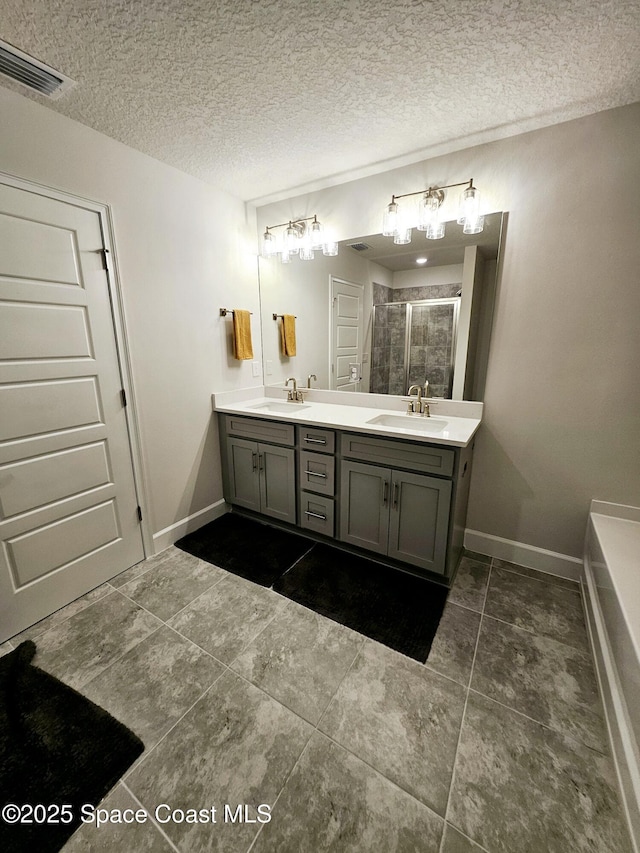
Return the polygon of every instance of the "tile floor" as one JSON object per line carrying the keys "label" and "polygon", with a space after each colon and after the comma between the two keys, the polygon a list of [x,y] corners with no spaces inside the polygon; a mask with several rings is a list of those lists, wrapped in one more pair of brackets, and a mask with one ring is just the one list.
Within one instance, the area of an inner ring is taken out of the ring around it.
{"label": "tile floor", "polygon": [[[64,848],[65,853],[84,851],[216,851],[250,853],[392,853],[567,853],[629,853],[586,634],[578,585],[496,560],[469,555],[463,561],[425,666],[279,596],[172,547],[112,580],[0,647],[3,653],[23,639],[34,638],[38,649],[35,664],[61,678],[119,718],[145,741],[146,751],[104,801],[111,808],[217,809],[216,823],[160,822],[80,828]],[[255,806],[270,805],[271,822],[260,822]],[[237,804],[248,804],[248,821],[240,822]],[[225,820],[224,805],[230,805],[236,821]]]}

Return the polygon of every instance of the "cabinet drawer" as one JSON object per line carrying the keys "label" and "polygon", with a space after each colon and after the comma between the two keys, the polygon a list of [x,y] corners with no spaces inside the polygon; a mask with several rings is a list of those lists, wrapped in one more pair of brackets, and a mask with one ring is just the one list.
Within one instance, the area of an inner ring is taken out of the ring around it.
{"label": "cabinet drawer", "polygon": [[454,467],[455,450],[401,440],[383,439],[347,433],[341,435],[341,452],[344,457],[401,468],[448,477],[452,476]]}
{"label": "cabinet drawer", "polygon": [[300,452],[299,481],[300,488],[306,490],[326,495],[334,496],[335,486],[335,458],[329,455],[301,450]]}
{"label": "cabinet drawer", "polygon": [[298,442],[301,449],[306,449],[322,453],[335,453],[335,433],[331,430],[301,426],[297,427],[298,433]]}
{"label": "cabinet drawer", "polygon": [[293,446],[295,442],[295,425],[280,422],[263,420],[232,415],[225,415],[225,429],[227,434],[252,439]]}
{"label": "cabinet drawer", "polygon": [[300,527],[308,529],[332,537],[334,536],[334,502],[331,498],[314,495],[304,492],[300,492]]}

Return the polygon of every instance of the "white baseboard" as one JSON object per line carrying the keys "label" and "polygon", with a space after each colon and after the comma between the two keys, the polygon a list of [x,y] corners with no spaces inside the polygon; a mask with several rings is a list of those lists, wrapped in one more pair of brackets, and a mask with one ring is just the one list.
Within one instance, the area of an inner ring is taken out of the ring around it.
{"label": "white baseboard", "polygon": [[223,498],[215,503],[167,527],[153,535],[154,554],[161,552],[183,536],[214,520],[227,512],[229,508]]}
{"label": "white baseboard", "polygon": [[465,529],[464,544],[465,549],[558,576],[576,581],[580,581],[582,569],[582,560],[566,555],[473,530]]}

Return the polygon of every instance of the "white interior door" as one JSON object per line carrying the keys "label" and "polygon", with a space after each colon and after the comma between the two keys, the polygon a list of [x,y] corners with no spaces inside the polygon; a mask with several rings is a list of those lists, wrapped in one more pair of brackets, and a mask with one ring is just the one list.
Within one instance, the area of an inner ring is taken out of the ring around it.
{"label": "white interior door", "polygon": [[99,214],[82,206],[82,201],[63,201],[0,182],[0,642],[144,558],[126,418]]}
{"label": "white interior door", "polygon": [[[364,286],[332,277],[332,312],[331,327],[332,331],[331,362],[331,390],[359,391],[361,386],[361,377],[363,346],[363,316]],[[357,365],[354,377],[349,365]]]}

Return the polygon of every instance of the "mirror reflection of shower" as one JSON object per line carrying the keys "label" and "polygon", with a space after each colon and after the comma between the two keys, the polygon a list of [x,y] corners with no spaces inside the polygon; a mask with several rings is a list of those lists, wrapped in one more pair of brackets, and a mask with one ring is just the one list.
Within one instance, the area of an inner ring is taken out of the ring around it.
{"label": "mirror reflection of shower", "polygon": [[455,350],[461,297],[457,297],[375,304],[373,311],[370,392],[400,395],[407,394],[409,386],[416,384],[424,386],[425,382],[429,382],[429,397],[451,398],[452,394]]}

